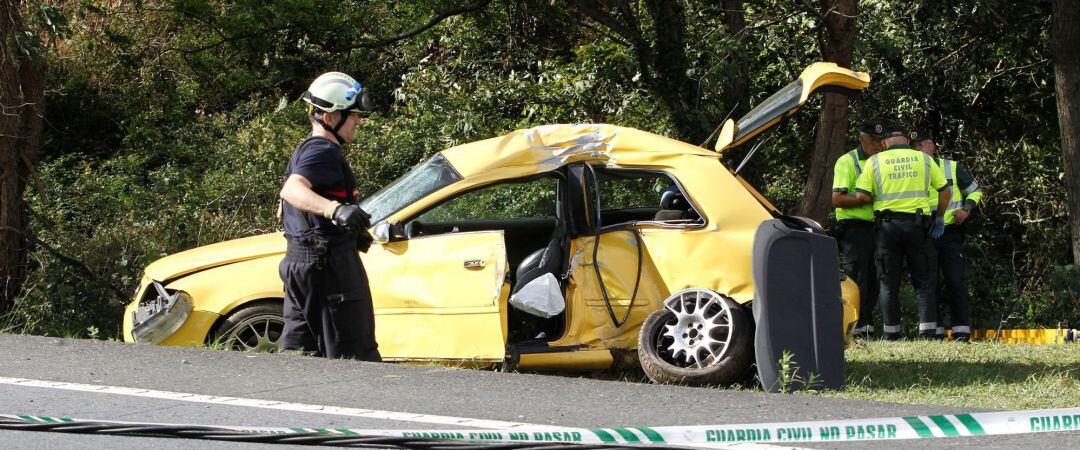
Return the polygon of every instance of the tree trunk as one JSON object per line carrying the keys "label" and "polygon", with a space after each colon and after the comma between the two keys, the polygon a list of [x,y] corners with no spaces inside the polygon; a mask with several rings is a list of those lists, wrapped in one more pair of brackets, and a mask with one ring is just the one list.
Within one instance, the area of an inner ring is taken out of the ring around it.
{"label": "tree trunk", "polygon": [[1050,36],[1050,41],[1054,64],[1056,98],[1061,136],[1061,144],[1064,160],[1066,192],[1071,234],[1073,260],[1074,264],[1080,265],[1080,121],[1080,61],[1080,54],[1077,50],[1080,46],[1080,5],[1074,0],[1053,0],[1053,13]]}
{"label": "tree trunk", "polygon": [[13,0],[0,0],[0,85],[0,312],[6,311],[20,292],[26,269],[27,243],[26,235],[27,221],[26,206],[22,196],[31,177],[42,125],[41,115],[43,104],[43,68],[41,60],[19,45],[15,36],[25,30],[20,13],[20,2]]}
{"label": "tree trunk", "polygon": [[[847,135],[849,106],[847,96],[827,92],[817,127],[817,135],[814,148],[810,157],[806,191],[802,202],[796,209],[795,213],[823,223],[829,214],[832,179],[832,168],[837,158],[843,154]],[[853,49],[857,32],[857,0],[822,0],[822,12],[825,17],[824,24],[824,35],[820,40],[822,56],[825,61],[834,62],[844,67],[850,67],[853,55]]]}
{"label": "tree trunk", "polygon": [[[744,45],[738,45],[735,51],[729,53],[726,58],[731,69],[727,76],[722,98],[725,112],[732,111],[732,118],[737,119],[750,110],[750,104],[747,84],[750,79],[750,64],[748,60],[749,52],[745,51]],[[722,0],[721,5],[727,30],[731,37],[741,41],[746,30],[744,1],[740,0]]]}
{"label": "tree trunk", "polygon": [[710,122],[711,118],[701,105],[697,82],[688,75],[690,64],[684,40],[687,27],[684,7],[681,2],[668,0],[646,0],[645,5],[654,24],[656,42],[651,65],[654,76],[649,78],[652,89],[662,100],[672,114],[672,119],[681,140],[696,144],[705,139],[715,125]]}

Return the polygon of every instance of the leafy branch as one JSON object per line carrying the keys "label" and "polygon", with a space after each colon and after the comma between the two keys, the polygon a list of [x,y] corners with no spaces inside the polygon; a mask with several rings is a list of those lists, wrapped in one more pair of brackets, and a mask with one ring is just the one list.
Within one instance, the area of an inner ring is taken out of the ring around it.
{"label": "leafy branch", "polygon": [[437,25],[448,18],[482,9],[489,4],[492,0],[480,0],[458,7],[440,11],[426,23],[411,30],[388,37],[371,41],[361,42],[355,44],[339,47],[332,48],[332,51],[342,51],[360,48],[375,48],[384,46],[413,37]]}

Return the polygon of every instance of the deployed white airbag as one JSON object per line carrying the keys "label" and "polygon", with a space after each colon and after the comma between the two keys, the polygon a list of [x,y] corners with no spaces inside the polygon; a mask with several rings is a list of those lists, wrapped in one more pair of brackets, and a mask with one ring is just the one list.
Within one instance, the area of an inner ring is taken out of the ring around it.
{"label": "deployed white airbag", "polygon": [[509,303],[514,307],[529,314],[545,318],[553,317],[563,312],[565,308],[565,302],[558,281],[553,274],[547,273],[527,283],[516,293],[510,297]]}

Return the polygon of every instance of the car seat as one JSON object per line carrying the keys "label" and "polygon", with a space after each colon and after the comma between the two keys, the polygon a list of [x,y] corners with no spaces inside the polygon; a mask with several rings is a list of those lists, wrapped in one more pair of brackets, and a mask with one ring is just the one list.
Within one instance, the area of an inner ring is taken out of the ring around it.
{"label": "car seat", "polygon": [[[561,280],[564,269],[564,257],[566,250],[565,227],[561,224],[557,224],[553,232],[552,236],[546,247],[537,250],[528,255],[518,266],[515,273],[515,283],[511,292],[515,294],[530,282],[548,273],[554,274],[556,278]],[[547,319],[535,316],[511,307],[508,312],[509,341],[518,344],[535,341],[543,342],[555,339],[561,336],[564,326],[565,312]]]}
{"label": "car seat", "polygon": [[671,185],[661,194],[660,207],[662,209],[655,214],[653,220],[657,221],[682,220],[691,218],[691,206],[677,186]]}
{"label": "car seat", "polygon": [[559,279],[563,268],[565,231],[563,224],[557,224],[546,247],[536,250],[524,258],[517,268],[513,293],[515,293],[531,281],[547,273],[552,273]]}

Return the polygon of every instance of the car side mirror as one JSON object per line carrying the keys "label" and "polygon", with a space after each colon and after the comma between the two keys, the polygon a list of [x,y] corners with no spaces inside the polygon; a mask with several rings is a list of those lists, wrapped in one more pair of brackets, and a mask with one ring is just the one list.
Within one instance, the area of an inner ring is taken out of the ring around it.
{"label": "car side mirror", "polygon": [[385,221],[383,221],[376,224],[373,231],[372,236],[375,242],[380,244],[384,244],[389,242],[392,237],[391,228],[391,224]]}
{"label": "car side mirror", "polygon": [[402,240],[406,238],[404,231],[404,227],[400,224],[381,221],[374,226],[372,236],[376,243],[383,244],[394,241]]}

